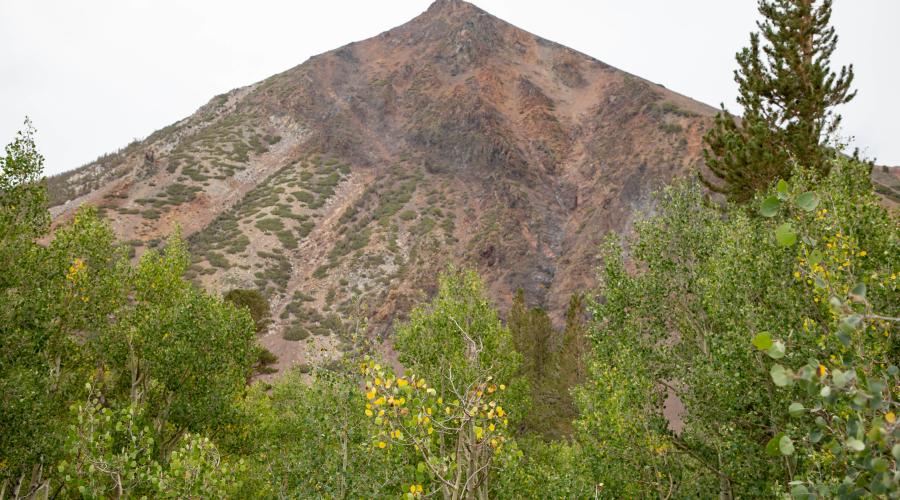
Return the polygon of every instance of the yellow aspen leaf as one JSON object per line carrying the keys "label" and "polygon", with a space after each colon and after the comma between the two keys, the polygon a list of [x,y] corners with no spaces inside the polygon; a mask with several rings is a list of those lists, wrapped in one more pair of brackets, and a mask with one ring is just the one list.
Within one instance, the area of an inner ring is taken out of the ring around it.
{"label": "yellow aspen leaf", "polygon": [[379,441],[377,445],[379,448],[384,449],[386,447],[386,443],[383,441]]}
{"label": "yellow aspen leaf", "polygon": [[500,384],[500,386],[499,386],[501,391],[505,390],[506,388],[505,384]]}
{"label": "yellow aspen leaf", "polygon": [[478,440],[482,439],[484,433],[483,428],[479,426],[475,426],[474,429],[476,437]]}
{"label": "yellow aspen leaf", "polygon": [[366,396],[368,400],[371,400],[375,398],[376,394],[375,390],[374,389],[368,392],[367,392]]}
{"label": "yellow aspen leaf", "polygon": [[372,417],[373,415],[373,414],[372,410],[368,409],[365,410],[365,415],[368,417]]}
{"label": "yellow aspen leaf", "polygon": [[888,412],[885,416],[885,420],[890,424],[894,424],[896,421],[896,416],[894,412]]}
{"label": "yellow aspen leaf", "polygon": [[401,388],[405,387],[408,385],[408,381],[406,379],[402,378],[401,378],[397,380],[397,386]]}

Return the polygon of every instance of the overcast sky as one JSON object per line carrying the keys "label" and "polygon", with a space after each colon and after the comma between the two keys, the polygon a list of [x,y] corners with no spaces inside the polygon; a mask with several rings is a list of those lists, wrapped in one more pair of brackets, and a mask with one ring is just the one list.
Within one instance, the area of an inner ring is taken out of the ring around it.
{"label": "overcast sky", "polygon": [[[38,140],[50,174],[74,168],[188,115],[217,94],[264,79],[305,61],[308,57],[379,33],[407,21],[427,8],[430,0],[225,1],[220,0],[0,0],[0,144],[7,144],[28,114],[38,129]],[[734,53],[747,43],[757,15],[753,0],[545,0],[474,0],[479,7],[533,33],[571,47],[607,63],[714,106],[723,101],[735,112]],[[882,164],[900,165],[900,100],[897,95],[900,78],[900,28],[900,0],[836,0],[833,21],[840,38],[834,62],[855,64],[857,99],[839,110],[844,116],[843,136],[855,136],[857,145]]]}

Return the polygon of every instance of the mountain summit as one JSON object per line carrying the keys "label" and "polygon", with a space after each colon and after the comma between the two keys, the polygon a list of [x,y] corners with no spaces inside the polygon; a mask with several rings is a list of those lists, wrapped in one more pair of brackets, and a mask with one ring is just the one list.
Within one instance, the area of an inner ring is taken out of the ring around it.
{"label": "mountain summit", "polygon": [[570,49],[525,32],[461,0],[437,0],[423,15],[370,39],[341,47],[258,83],[217,96],[192,115],[95,162],[49,181],[56,221],[68,219],[83,202],[100,206],[117,233],[141,254],[179,226],[190,241],[195,260],[191,273],[197,284],[223,293],[233,288],[258,289],[268,297],[274,320],[261,342],[281,356],[280,365],[327,362],[349,347],[348,332],[364,318],[372,334],[381,334],[434,292],[436,274],[450,264],[475,267],[484,277],[499,305],[508,305],[515,290],[522,287],[528,304],[546,308],[559,319],[571,294],[593,285],[596,247],[608,231],[626,232],[637,212],[651,209],[650,192],[700,165],[702,136],[716,110]]}

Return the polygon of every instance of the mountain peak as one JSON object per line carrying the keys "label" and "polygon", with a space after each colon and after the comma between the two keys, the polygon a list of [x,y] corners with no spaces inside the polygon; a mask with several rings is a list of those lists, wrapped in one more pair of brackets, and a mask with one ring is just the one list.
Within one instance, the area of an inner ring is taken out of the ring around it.
{"label": "mountain peak", "polygon": [[714,110],[511,25],[462,0],[438,0],[417,18],[378,36],[333,50],[256,84],[215,97],[194,114],[88,166],[50,180],[56,221],[73,216],[76,206],[87,202],[102,207],[116,233],[139,253],[155,247],[178,225],[189,238],[194,260],[188,275],[207,290],[223,293],[235,288],[260,290],[269,300],[273,322],[262,343],[280,357],[280,368],[296,363],[324,364],[349,349],[351,322],[363,311],[371,332],[384,332],[435,291],[435,276],[449,264],[476,268],[489,284],[491,296],[504,308],[519,288],[530,305],[543,307],[559,321],[573,292],[593,286],[596,247],[606,232],[629,230],[633,212],[651,209],[648,193],[668,180],[694,169],[701,160],[701,138]]}
{"label": "mountain peak", "polygon": [[426,9],[426,14],[434,15],[439,14],[474,13],[485,13],[484,11],[472,4],[463,0],[436,0]]}
{"label": "mountain peak", "polygon": [[477,25],[486,20],[490,24],[498,24],[502,22],[478,7],[463,0],[435,0],[426,11],[409,22],[395,29],[397,30],[410,29],[414,31],[425,31],[433,34],[440,33],[446,33],[446,30],[457,31],[469,26]]}

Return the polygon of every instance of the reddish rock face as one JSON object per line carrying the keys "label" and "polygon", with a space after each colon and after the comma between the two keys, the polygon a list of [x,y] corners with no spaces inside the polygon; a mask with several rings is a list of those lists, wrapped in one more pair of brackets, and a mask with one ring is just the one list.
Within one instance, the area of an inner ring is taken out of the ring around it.
{"label": "reddish rock face", "polygon": [[[483,275],[496,301],[505,308],[517,288],[523,288],[528,304],[543,306],[559,319],[571,294],[594,286],[597,245],[608,231],[627,232],[636,214],[652,210],[650,192],[700,166],[701,137],[716,110],[572,50],[526,32],[459,0],[439,0],[420,16],[393,30],[312,58],[291,70],[213,99],[193,115],[88,166],[51,180],[57,222],[68,218],[85,201],[102,207],[117,232],[141,252],[178,226],[189,236],[196,259],[191,276],[208,289],[258,288],[268,295],[276,318],[266,342],[291,361],[321,362],[348,346],[343,333],[364,316],[373,332],[383,332],[407,315],[411,306],[433,294],[437,273],[451,263],[475,267]],[[285,331],[308,336],[315,342],[282,340]]]}

